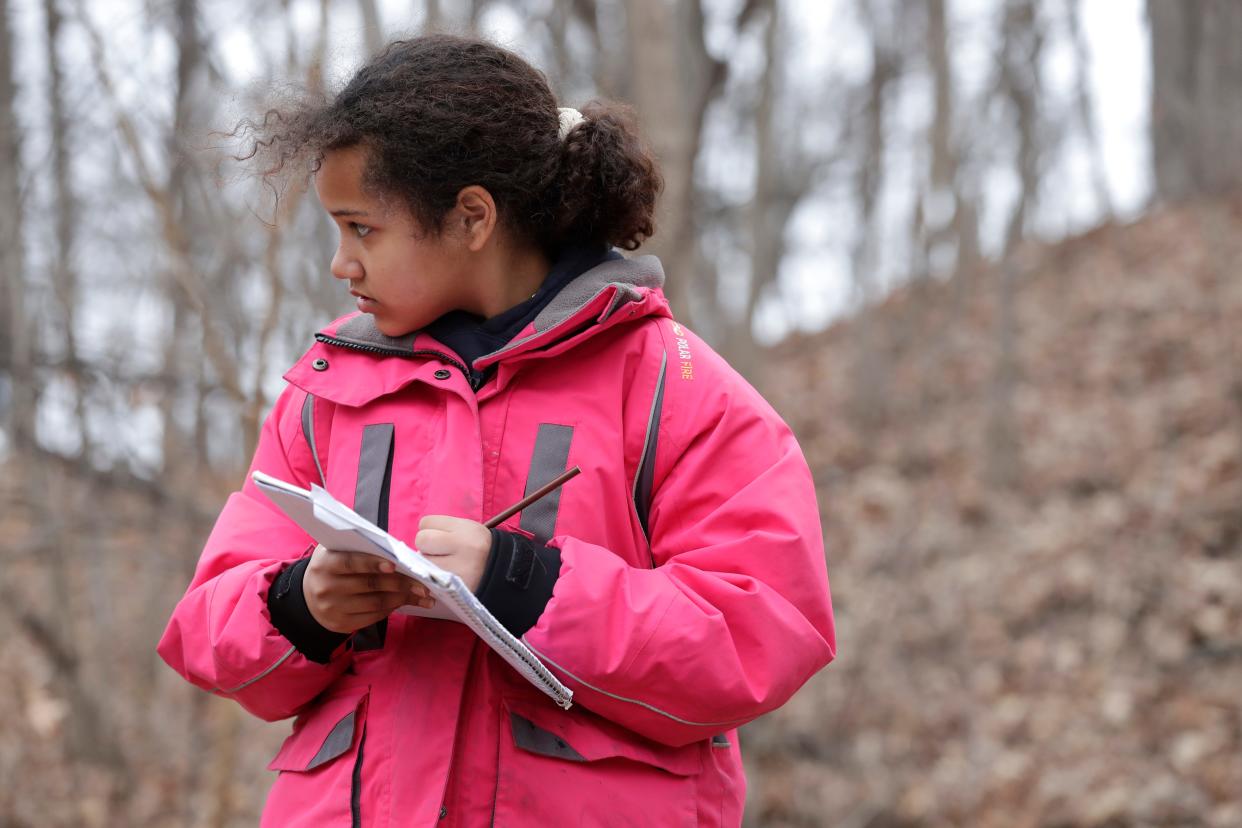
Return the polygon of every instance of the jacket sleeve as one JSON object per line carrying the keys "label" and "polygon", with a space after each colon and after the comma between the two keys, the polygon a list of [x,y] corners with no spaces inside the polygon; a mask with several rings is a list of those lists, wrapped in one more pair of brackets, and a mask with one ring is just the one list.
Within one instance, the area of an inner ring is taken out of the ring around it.
{"label": "jacket sleeve", "polygon": [[657,445],[656,481],[648,523],[654,568],[635,568],[607,549],[568,536],[551,540],[561,551],[561,571],[546,611],[523,639],[573,691],[577,703],[648,738],[670,745],[688,744],[743,724],[783,704],[806,680],[835,656],[835,634],[818,509],[810,471],[791,432],[764,399],[697,338],[685,345],[696,352],[692,376],[670,369]]}
{"label": "jacket sleeve", "polygon": [[[209,537],[188,590],[177,605],[156,650],[167,663],[190,682],[217,695],[233,698],[251,713],[270,721],[292,716],[344,670],[351,656],[343,646],[326,665],[307,660],[272,624],[267,605],[267,592],[283,567],[313,548],[314,541],[261,493],[248,474],[242,489],[229,497]],[[319,480],[314,458],[301,432],[301,409],[308,395],[291,385],[285,389],[265,421],[251,467],[304,487]]]}

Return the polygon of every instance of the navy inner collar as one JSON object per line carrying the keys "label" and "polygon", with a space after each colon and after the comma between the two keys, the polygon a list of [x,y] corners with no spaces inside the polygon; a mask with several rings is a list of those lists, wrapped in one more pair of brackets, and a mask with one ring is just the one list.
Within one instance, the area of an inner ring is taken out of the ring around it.
{"label": "navy inner collar", "polygon": [[469,367],[476,359],[500,349],[531,323],[562,289],[580,275],[604,262],[623,258],[617,251],[604,245],[584,244],[567,247],[557,256],[542,284],[532,297],[497,315],[488,319],[460,310],[450,311],[428,325],[426,331],[437,340],[457,353]]}

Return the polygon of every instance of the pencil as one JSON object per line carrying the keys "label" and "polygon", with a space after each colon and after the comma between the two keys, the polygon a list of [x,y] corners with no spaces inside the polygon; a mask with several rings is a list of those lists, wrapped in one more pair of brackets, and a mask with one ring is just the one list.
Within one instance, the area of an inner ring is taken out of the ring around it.
{"label": "pencil", "polygon": [[494,528],[506,519],[557,489],[580,472],[579,466],[574,466],[538,489],[484,523],[487,528]]}

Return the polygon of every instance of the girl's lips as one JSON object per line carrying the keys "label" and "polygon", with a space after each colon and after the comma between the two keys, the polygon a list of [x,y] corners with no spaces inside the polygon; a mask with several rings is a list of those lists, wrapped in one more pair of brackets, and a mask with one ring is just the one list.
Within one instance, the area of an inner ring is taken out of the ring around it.
{"label": "girl's lips", "polygon": [[375,300],[370,297],[351,289],[350,294],[356,298],[356,304],[359,310],[363,312],[370,312],[377,304]]}

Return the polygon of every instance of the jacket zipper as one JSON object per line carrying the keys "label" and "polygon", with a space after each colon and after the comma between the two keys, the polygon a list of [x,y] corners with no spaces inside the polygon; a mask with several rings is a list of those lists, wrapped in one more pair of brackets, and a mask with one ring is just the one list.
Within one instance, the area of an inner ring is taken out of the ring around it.
{"label": "jacket zipper", "polygon": [[328,344],[369,353],[406,358],[412,358],[418,356],[432,356],[456,367],[460,370],[473,390],[477,391],[483,383],[475,381],[470,371],[464,363],[447,353],[433,349],[421,349],[406,351],[370,345],[361,344],[339,339],[326,334],[318,333],[314,336],[318,341]]}

